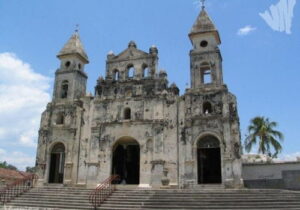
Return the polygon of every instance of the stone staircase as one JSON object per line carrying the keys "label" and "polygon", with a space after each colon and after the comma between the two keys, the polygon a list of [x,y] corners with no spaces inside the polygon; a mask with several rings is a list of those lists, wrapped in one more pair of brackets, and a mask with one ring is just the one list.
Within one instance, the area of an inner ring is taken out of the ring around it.
{"label": "stone staircase", "polygon": [[39,187],[31,189],[30,191],[16,198],[9,203],[7,205],[6,209],[19,209],[46,210],[51,209],[55,210],[62,209],[93,209],[92,205],[89,203],[88,199],[89,195],[92,190],[80,188],[72,187],[66,187],[55,185],[54,186],[48,185],[50,186]]}
{"label": "stone staircase", "polygon": [[[235,190],[215,189],[197,190],[199,189],[185,190],[172,189],[164,190],[157,190],[134,188],[127,188],[122,187],[113,193],[98,209],[115,210],[154,209],[168,210],[179,209],[199,209],[203,210],[222,209],[222,210],[229,209],[269,210],[273,209],[288,210],[300,210],[300,192],[280,190]],[[5,209],[29,209],[33,210],[84,209],[93,209],[92,205],[88,202],[88,197],[91,191],[86,189],[78,188],[50,186],[46,186],[41,188],[35,188],[10,202]]]}
{"label": "stone staircase", "polygon": [[276,190],[204,190],[143,190],[138,189],[134,190],[118,190],[103,203],[99,209],[115,210],[143,209],[159,209],[163,210],[170,209],[168,210],[179,209],[199,209],[203,210],[222,209],[222,210],[229,209],[237,209],[241,210],[244,209],[259,210],[268,209],[293,210],[297,209],[300,210],[300,192]]}

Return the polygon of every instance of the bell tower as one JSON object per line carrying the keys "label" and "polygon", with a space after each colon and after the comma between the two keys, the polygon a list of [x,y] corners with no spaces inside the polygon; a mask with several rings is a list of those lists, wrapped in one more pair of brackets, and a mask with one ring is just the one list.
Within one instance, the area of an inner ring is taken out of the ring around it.
{"label": "bell tower", "polygon": [[[222,57],[219,48],[221,42],[219,33],[206,11],[203,5],[202,9],[189,34],[190,39],[193,47],[190,53],[190,58],[191,88],[187,89],[184,99],[184,105],[185,109],[184,113],[185,121],[181,134],[185,140],[182,151],[185,155],[183,162],[185,161],[185,167],[183,170],[182,177],[189,177],[189,180],[183,180],[184,185],[209,184],[218,184],[226,188],[238,188],[243,186],[242,173],[241,147],[240,138],[239,121],[236,97],[231,93],[223,82],[222,65]],[[193,164],[193,169],[190,168]]]}
{"label": "bell tower", "polygon": [[191,88],[196,89],[208,87],[212,87],[217,88],[223,85],[222,66],[222,57],[218,46],[222,43],[218,31],[210,18],[207,13],[203,5],[200,13],[189,34],[189,37],[194,48],[190,52],[190,57],[191,67],[190,71],[191,77]]}
{"label": "bell tower", "polygon": [[53,100],[73,100],[80,97],[85,95],[86,91],[86,82],[88,77],[84,71],[85,64],[89,63],[87,54],[85,52],[79,36],[78,29],[75,32],[61,50],[57,56],[60,61],[60,68],[56,71],[55,76],[55,83],[54,87]]}

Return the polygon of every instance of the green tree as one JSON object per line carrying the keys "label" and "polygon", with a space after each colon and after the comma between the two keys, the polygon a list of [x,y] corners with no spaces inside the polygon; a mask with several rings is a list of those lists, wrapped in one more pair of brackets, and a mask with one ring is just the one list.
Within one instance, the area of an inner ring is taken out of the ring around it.
{"label": "green tree", "polygon": [[4,168],[8,169],[17,170],[17,167],[13,166],[14,165],[9,164],[5,161],[1,162],[0,163],[0,168]]}
{"label": "green tree", "polygon": [[26,172],[33,173],[35,173],[36,167],[32,167],[28,166],[27,168],[26,166]]}
{"label": "green tree", "polygon": [[250,121],[250,125],[248,127],[248,135],[246,136],[245,143],[245,149],[248,153],[249,152],[251,151],[254,145],[258,144],[258,153],[263,154],[269,155],[271,157],[276,158],[278,154],[282,151],[282,147],[280,143],[281,142],[282,142],[284,138],[283,134],[279,131],[278,131],[274,129],[278,126],[277,122],[270,121],[269,118],[261,117],[255,117]]}

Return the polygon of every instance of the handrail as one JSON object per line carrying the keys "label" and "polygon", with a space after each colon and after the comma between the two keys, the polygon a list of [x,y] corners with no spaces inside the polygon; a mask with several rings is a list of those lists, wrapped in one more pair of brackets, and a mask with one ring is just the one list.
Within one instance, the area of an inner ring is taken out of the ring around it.
{"label": "handrail", "polygon": [[26,176],[23,178],[5,186],[3,189],[0,189],[0,202],[4,204],[10,201],[14,198],[26,192],[30,189],[33,188],[35,183],[34,183],[37,179],[38,178],[37,175],[33,174]]}
{"label": "handrail", "polygon": [[119,175],[113,175],[103,181],[89,196],[89,201],[93,206],[96,209],[99,205],[100,207],[101,203],[105,201],[115,190],[116,189],[114,184],[113,183],[114,181],[118,181],[120,179]]}

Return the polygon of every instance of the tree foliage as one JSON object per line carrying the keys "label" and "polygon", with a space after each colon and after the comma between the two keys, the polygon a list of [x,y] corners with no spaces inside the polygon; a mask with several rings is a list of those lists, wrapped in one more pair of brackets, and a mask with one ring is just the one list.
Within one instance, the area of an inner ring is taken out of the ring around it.
{"label": "tree foliage", "polygon": [[26,166],[26,172],[31,173],[35,173],[36,167],[32,167],[28,166],[27,168]]}
{"label": "tree foliage", "polygon": [[246,136],[245,143],[245,149],[248,153],[252,150],[253,146],[258,144],[258,153],[263,154],[269,155],[269,156],[274,158],[282,151],[282,147],[280,143],[281,142],[282,142],[284,138],[283,134],[279,131],[278,131],[274,129],[278,126],[277,122],[270,121],[269,118],[261,117],[255,117],[250,121],[250,125],[248,127],[248,135]]}
{"label": "tree foliage", "polygon": [[5,161],[1,162],[0,163],[0,168],[4,168],[14,170],[18,170],[16,169],[18,168],[13,165],[9,164]]}

